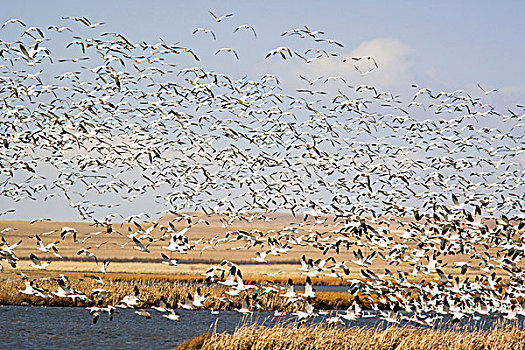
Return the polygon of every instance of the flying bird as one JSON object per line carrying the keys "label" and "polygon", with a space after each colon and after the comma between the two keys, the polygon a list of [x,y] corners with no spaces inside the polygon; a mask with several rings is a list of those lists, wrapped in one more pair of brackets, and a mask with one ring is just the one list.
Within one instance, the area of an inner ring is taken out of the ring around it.
{"label": "flying bird", "polygon": [[18,19],[10,19],[6,21],[0,28],[0,30],[4,28],[7,24],[16,23],[18,23],[24,27],[26,27],[25,23]]}
{"label": "flying bird", "polygon": [[223,47],[225,48],[221,48],[215,52],[216,55],[220,53],[221,52],[230,52],[234,54],[238,61],[239,59],[239,57],[237,53],[234,49],[227,47]]}
{"label": "flying bird", "polygon": [[247,24],[244,24],[239,26],[234,29],[234,33],[242,29],[249,30],[253,31],[254,37],[258,37],[257,36],[255,29],[251,26]]}
{"label": "flying bird", "polygon": [[225,19],[229,17],[233,16],[233,14],[229,13],[219,17],[216,15],[211,11],[209,11],[209,12],[215,20],[218,24],[219,23]]}
{"label": "flying bird", "polygon": [[194,34],[194,35],[199,32],[203,32],[205,34],[211,34],[214,40],[216,40],[216,36],[214,32],[208,29],[204,28],[197,28],[191,33]]}
{"label": "flying bird", "polygon": [[287,47],[277,47],[277,48],[270,51],[266,54],[265,59],[269,58],[271,56],[275,55],[279,55],[284,59],[286,59],[287,58],[285,54],[286,53],[288,53],[290,57],[291,58],[292,58],[292,54],[291,50]]}

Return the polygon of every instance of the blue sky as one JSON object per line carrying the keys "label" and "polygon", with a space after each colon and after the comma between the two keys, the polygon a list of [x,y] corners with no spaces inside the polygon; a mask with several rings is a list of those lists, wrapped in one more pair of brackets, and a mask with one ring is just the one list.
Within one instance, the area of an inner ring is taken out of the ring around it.
{"label": "blue sky", "polygon": [[[246,75],[258,80],[265,72],[277,74],[285,87],[296,88],[301,74],[312,80],[319,76],[342,75],[351,85],[372,84],[383,90],[402,94],[401,99],[408,103],[414,92],[411,83],[437,91],[467,90],[473,97],[481,97],[502,112],[518,104],[525,104],[525,47],[523,43],[524,30],[522,23],[525,1],[446,1],[432,2],[410,1],[150,1],[95,1],[83,2],[61,1],[12,1],[5,4],[0,15],[0,24],[12,18],[19,18],[28,25],[47,29],[49,25],[70,26],[77,35],[96,35],[93,33],[118,32],[134,43],[145,41],[155,43],[162,39],[168,43],[179,43],[194,50],[202,60],[197,63],[189,58],[179,61],[177,69],[198,65],[205,69],[225,73],[236,79]],[[296,57],[285,61],[276,56],[264,58],[270,50],[283,45],[301,53],[313,45],[336,51],[341,56],[374,56],[380,68],[365,76],[360,76],[352,65],[344,65],[338,60],[321,60],[307,65]],[[75,219],[75,212],[67,204],[56,201],[52,210],[35,203],[16,204],[37,216],[64,220]],[[286,30],[305,27],[326,32],[323,36],[344,44],[342,48],[280,35]],[[92,32],[78,23],[62,19],[63,16],[85,16],[93,22],[106,22]],[[16,40],[21,30],[15,25],[9,25],[0,31],[0,39]],[[239,60],[226,53],[214,54],[221,47],[231,47],[239,53]],[[210,29],[217,35],[217,41],[202,33],[191,34],[198,27]],[[232,32],[236,27],[247,23],[257,31],[257,38],[249,31]],[[217,24],[208,11],[221,15],[229,13],[234,15]],[[57,56],[79,56],[78,50],[64,48]],[[498,89],[496,93],[485,96],[478,84],[487,90]],[[14,204],[5,202],[0,207],[0,211],[10,208]]]}
{"label": "blue sky", "polygon": [[[525,6],[522,1],[446,1],[432,2],[410,1],[175,1],[96,1],[82,2],[60,1],[19,1],[5,3],[0,18],[2,22],[10,18],[19,18],[31,25],[46,27],[52,24],[73,24],[60,18],[64,16],[86,16],[94,22],[107,22],[100,30],[121,32],[134,41],[157,41],[159,37],[170,42],[180,42],[203,54],[211,52],[217,47],[228,46],[238,50],[241,61],[220,60],[220,68],[241,75],[256,71],[265,65],[264,54],[277,46],[293,43],[279,35],[284,31],[306,25],[312,29],[325,31],[325,35],[345,44],[344,52],[350,52],[364,43],[380,39],[388,39],[404,45],[406,51],[401,58],[408,58],[410,81],[436,89],[474,89],[478,83],[487,89],[500,88],[500,100],[510,103],[522,101],[525,94],[525,84],[522,79],[525,75],[525,48],[523,42],[522,16]],[[245,23],[252,25],[259,35],[255,41],[246,33],[231,33],[236,26]],[[215,43],[207,37],[191,34],[196,27],[205,27],[217,32],[218,39]],[[220,23],[215,23],[209,14],[208,9],[217,14],[233,13],[233,16]]]}

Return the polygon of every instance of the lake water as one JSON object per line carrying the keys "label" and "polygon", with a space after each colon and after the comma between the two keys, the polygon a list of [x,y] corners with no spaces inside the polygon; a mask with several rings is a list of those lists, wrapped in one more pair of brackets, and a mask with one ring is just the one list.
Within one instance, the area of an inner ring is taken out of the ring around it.
{"label": "lake water", "polygon": [[[92,349],[172,349],[182,342],[214,328],[219,332],[232,331],[243,323],[263,323],[270,326],[278,322],[295,322],[295,317],[289,314],[279,318],[274,317],[272,312],[258,312],[246,317],[235,311],[221,311],[219,315],[213,315],[207,310],[177,310],[181,317],[180,323],[161,317],[160,313],[148,309],[152,316],[149,320],[135,314],[131,309],[120,309],[111,322],[107,313],[101,314],[97,324],[93,324],[88,310],[81,308],[4,306],[0,308],[0,349],[65,349],[69,348]],[[385,327],[384,322],[376,318],[363,318],[353,322],[347,322],[346,326],[356,326]],[[480,324],[468,319],[458,326],[469,325],[472,329],[489,328],[498,318],[486,317]],[[329,316],[321,315],[308,322],[323,322]],[[523,321],[519,324],[523,328]],[[449,324],[441,327],[450,327]]]}

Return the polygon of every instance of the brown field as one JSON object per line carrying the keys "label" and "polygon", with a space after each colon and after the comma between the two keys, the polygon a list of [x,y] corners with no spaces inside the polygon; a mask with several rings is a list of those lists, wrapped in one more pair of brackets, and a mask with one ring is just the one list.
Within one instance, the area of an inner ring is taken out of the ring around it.
{"label": "brown field", "polygon": [[[23,241],[15,250],[19,260],[15,269],[4,262],[0,278],[0,304],[57,305],[74,305],[72,301],[61,298],[45,299],[20,294],[17,290],[24,289],[24,283],[20,281],[20,273],[24,273],[32,280],[37,280],[37,284],[51,292],[56,291],[57,283],[54,279],[60,274],[65,274],[71,278],[71,287],[84,293],[98,304],[115,304],[133,290],[130,280],[141,287],[144,301],[142,308],[156,304],[162,295],[169,296],[171,303],[184,302],[187,294],[192,293],[196,287],[183,282],[204,282],[203,273],[207,271],[210,265],[216,265],[227,259],[237,264],[241,270],[246,283],[271,283],[284,284],[291,277],[295,284],[303,284],[306,277],[299,269],[301,256],[314,259],[333,257],[339,262],[347,260],[351,271],[350,275],[339,278],[328,277],[323,273],[312,279],[315,285],[349,285],[348,279],[363,278],[360,274],[362,267],[350,262],[355,258],[351,252],[361,248],[364,254],[372,252],[360,242],[367,242],[368,238],[364,237],[348,248],[341,249],[338,255],[332,250],[325,255],[320,249],[311,245],[294,247],[286,254],[267,257],[268,263],[263,264],[252,261],[256,251],[264,251],[269,248],[234,249],[246,243],[227,232],[239,231],[252,232],[254,236],[271,237],[288,226],[296,227],[295,237],[312,232],[320,232],[323,239],[335,240],[338,234],[328,232],[333,229],[334,218],[326,218],[324,225],[314,224],[313,220],[304,221],[285,214],[274,214],[270,222],[261,221],[255,222],[237,221],[226,228],[221,225],[221,219],[217,216],[208,217],[201,214],[193,214],[193,224],[187,233],[190,243],[195,247],[186,254],[171,253],[161,247],[168,245],[168,239],[159,240],[163,233],[158,229],[162,225],[168,226],[170,219],[178,231],[188,227],[187,221],[177,221],[172,217],[164,217],[159,220],[159,226],[152,231],[153,241],[149,244],[150,253],[139,252],[127,235],[131,231],[137,232],[139,224],[144,230],[153,225],[149,223],[113,224],[113,233],[107,233],[106,228],[88,223],[56,222],[0,221],[0,231],[12,228],[1,235],[11,244]],[[347,293],[318,292],[314,304],[317,309],[343,309],[349,306],[354,297]],[[382,258],[376,258],[369,269],[380,275],[387,268],[394,273],[402,271],[411,272],[412,268],[407,262],[398,266],[387,264]],[[63,258],[59,259],[49,253],[37,251],[37,242],[32,237],[38,234],[45,244],[58,241],[57,247]],[[283,298],[276,296],[264,296],[259,304],[267,310],[286,310]],[[96,287],[93,276],[101,276],[107,284],[103,287],[110,292],[107,300],[98,302],[91,290]],[[459,270],[451,268],[455,260],[470,261],[468,256],[450,256],[439,256],[448,266],[443,268],[444,272],[458,276]],[[233,299],[233,304],[220,306],[214,298],[208,298],[206,308],[230,309],[239,306],[245,293]],[[399,227],[399,222],[410,222],[411,218],[398,219],[398,223],[390,222],[390,239],[397,241],[404,228]],[[32,252],[43,261],[51,261],[50,265],[44,270],[34,269],[29,258]],[[60,238],[61,229],[66,226],[78,230],[76,243],[71,236]],[[161,252],[179,260],[178,266],[169,266],[162,263]],[[90,257],[76,255],[82,247],[97,255],[98,264]],[[210,240],[225,237],[229,238],[218,244],[213,244],[202,253],[202,249]],[[473,266],[463,278],[481,273],[476,263],[471,261]],[[98,270],[103,260],[109,260],[110,264],[105,275]],[[206,292],[219,297],[223,290],[206,287]],[[414,281],[431,280],[435,277],[420,273]],[[410,249],[415,247],[415,241],[407,241]],[[194,223],[203,218],[208,222]],[[270,277],[270,272],[278,275]]]}
{"label": "brown field", "polygon": [[525,331],[515,327],[497,327],[488,331],[477,331],[471,332],[459,329],[443,331],[415,328],[391,327],[384,330],[379,330],[358,328],[342,329],[335,327],[323,325],[313,326],[299,326],[295,327],[279,325],[268,327],[253,325],[248,325],[240,328],[231,334],[227,333],[205,334],[181,344],[177,350],[188,350],[201,349],[205,350],[220,349],[240,350],[255,349],[317,350],[329,350],[333,349],[350,350],[393,350],[397,349],[410,350],[440,350],[479,350],[483,349],[500,350],[516,350],[525,349]]}
{"label": "brown field", "polygon": [[[234,249],[244,245],[245,241],[236,241],[231,235],[227,241],[212,245],[203,252],[201,251],[213,237],[224,237],[228,231],[258,231],[255,235],[272,235],[288,226],[298,226],[297,236],[314,232],[327,232],[333,228],[334,219],[329,217],[323,225],[315,225],[311,219],[303,223],[302,218],[295,218],[288,214],[274,214],[270,216],[275,220],[268,222],[259,221],[255,222],[237,221],[226,228],[221,226],[221,219],[217,216],[208,217],[202,214],[194,214],[193,222],[205,218],[209,224],[203,222],[192,225],[191,229],[187,232],[190,242],[194,244],[194,249],[187,254],[171,253],[161,247],[168,245],[168,240],[154,241],[149,245],[150,253],[141,252],[135,249],[130,239],[126,236],[130,230],[137,231],[138,227],[133,224],[113,224],[113,233],[109,234],[105,232],[105,228],[88,223],[56,222],[0,221],[0,231],[9,228],[13,228],[1,235],[11,244],[21,240],[22,244],[14,250],[20,259],[15,270],[3,262],[4,271],[0,273],[0,277],[12,277],[15,272],[37,275],[41,272],[31,267],[30,254],[34,253],[43,261],[52,261],[46,270],[50,274],[80,272],[98,272],[98,267],[93,258],[76,255],[82,247],[96,254],[100,264],[103,260],[111,261],[107,273],[130,274],[142,274],[146,279],[148,275],[171,277],[176,276],[191,276],[196,279],[213,264],[219,264],[224,259],[234,262],[240,267],[245,278],[258,279],[266,279],[268,273],[277,273],[278,280],[285,280],[289,277],[300,279],[305,277],[299,270],[301,256],[314,259],[333,257],[338,261],[354,259],[352,252],[360,247],[365,254],[372,252],[365,246],[351,246],[350,250],[342,249],[338,255],[332,250],[325,255],[320,249],[310,246],[295,246],[286,254],[279,256],[268,256],[266,265],[252,261],[256,251],[264,251],[268,248]],[[349,262],[351,274],[343,280],[325,276],[322,272],[314,281],[318,284],[345,284],[346,279],[360,277],[361,267]],[[37,251],[36,240],[28,238],[38,234],[45,244],[59,240],[57,247],[63,259],[58,259],[50,254]],[[386,267],[394,273],[401,271],[411,272],[412,267],[407,264],[397,266],[388,264],[378,257],[369,268],[374,272],[383,273]],[[469,256],[441,256],[442,261],[449,265],[442,270],[456,276],[459,270],[448,268],[457,260],[468,260]],[[60,231],[65,226],[78,229],[77,243],[70,235],[61,240]],[[169,266],[162,263],[161,252],[180,261],[178,266]],[[404,231],[392,222],[390,231],[393,238]],[[178,230],[188,227],[187,221],[179,221],[174,224]],[[475,264],[466,275],[474,275],[479,273],[479,268]],[[151,232],[154,237],[159,238],[162,233],[157,228]],[[158,221],[162,226],[173,218],[165,217]],[[143,229],[150,227],[152,223],[140,223]],[[336,234],[326,233],[327,237],[336,238]],[[416,246],[414,242],[407,242],[411,249]],[[414,220],[410,218],[403,218],[404,221]]]}
{"label": "brown field", "polygon": [[[27,259],[32,252],[44,261],[51,260],[51,265],[45,270],[56,272],[97,272],[98,268],[93,259],[75,254],[82,248],[86,248],[96,254],[99,261],[107,260],[112,261],[107,272],[153,274],[170,276],[179,275],[189,275],[196,276],[206,271],[209,265],[219,263],[225,258],[240,264],[247,263],[242,269],[249,275],[260,273],[260,268],[252,262],[251,257],[255,255],[255,250],[249,251],[241,251],[231,250],[236,245],[231,242],[221,243],[208,249],[202,255],[200,251],[206,244],[196,244],[194,250],[186,254],[171,253],[171,257],[179,259],[179,266],[174,267],[162,264],[161,251],[170,257],[170,252],[161,247],[169,244],[167,240],[154,242],[149,247],[152,253],[145,253],[134,249],[131,240],[127,237],[128,229],[138,230],[133,224],[115,224],[113,234],[102,233],[98,235],[89,234],[98,231],[105,231],[105,227],[97,227],[88,223],[58,222],[39,222],[32,224],[26,221],[0,221],[0,231],[8,227],[15,229],[3,234],[10,244],[22,240],[22,244],[15,250],[18,257],[25,260],[20,261],[16,271],[30,272],[34,270],[31,266],[31,262]],[[270,230],[273,226],[252,225],[249,229],[248,225],[237,225],[231,226],[226,229],[221,226],[217,219],[210,218],[210,226],[203,223],[193,226],[188,233],[189,241],[208,240],[215,236],[223,236],[227,231],[259,229]],[[46,244],[55,241],[59,240],[58,248],[64,259],[60,260],[47,253],[36,252],[36,241],[28,238],[38,233]],[[264,272],[277,272],[281,266],[277,266],[274,262],[284,262],[284,269],[292,262],[297,264],[302,254],[294,252],[290,256],[278,257]],[[62,241],[59,232],[63,226],[72,227],[78,230],[78,241],[74,242],[71,236]],[[185,222],[175,224],[176,229],[182,229],[188,226]],[[52,234],[44,236],[40,233],[57,230]],[[160,231],[154,230],[152,235],[161,236]],[[141,224],[145,230],[152,224]],[[280,223],[276,223],[275,228],[281,228]],[[119,246],[127,242],[131,242],[124,247]],[[4,270],[9,271],[10,267],[6,265]],[[96,248],[100,243],[105,243],[101,247]],[[90,237],[82,243],[81,241],[88,236]],[[291,274],[293,269],[288,269]]]}

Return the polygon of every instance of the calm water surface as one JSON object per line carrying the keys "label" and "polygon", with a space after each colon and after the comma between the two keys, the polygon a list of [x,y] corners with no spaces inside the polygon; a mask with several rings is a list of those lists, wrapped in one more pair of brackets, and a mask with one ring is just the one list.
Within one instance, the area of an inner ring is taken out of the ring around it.
{"label": "calm water surface", "polygon": [[[215,328],[218,332],[232,331],[241,324],[254,322],[272,325],[278,322],[295,322],[295,317],[289,314],[276,319],[271,312],[257,312],[246,318],[234,311],[223,311],[218,315],[213,315],[207,310],[178,310],[182,321],[176,322],[163,318],[159,312],[148,310],[153,317],[149,320],[135,314],[133,310],[121,309],[111,322],[107,313],[101,314],[97,324],[93,324],[88,310],[81,308],[2,306],[0,310],[0,349],[76,349],[171,349],[186,340]],[[355,322],[348,322],[346,326],[357,326],[384,327],[385,323],[376,318],[362,318]],[[467,325],[474,329],[490,327],[498,318],[486,318],[480,323],[470,320],[464,322],[461,327]],[[308,322],[321,322],[327,319],[328,315],[320,315]],[[523,328],[523,321],[519,324]]]}

